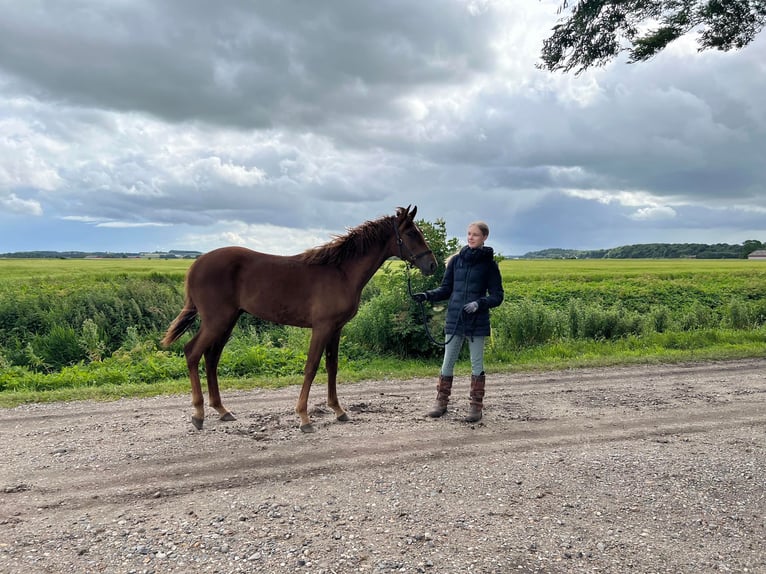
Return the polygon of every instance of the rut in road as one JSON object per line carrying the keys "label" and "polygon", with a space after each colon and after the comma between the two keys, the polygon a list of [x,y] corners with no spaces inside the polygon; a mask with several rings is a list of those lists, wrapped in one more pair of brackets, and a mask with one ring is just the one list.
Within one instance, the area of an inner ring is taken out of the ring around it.
{"label": "rut in road", "polygon": [[[744,428],[762,429],[766,423],[764,361],[745,361],[730,363],[578,370],[490,377],[487,414],[482,425],[472,426],[458,422],[458,411],[434,422],[421,415],[431,398],[433,382],[424,380],[344,385],[341,392],[355,417],[352,423],[337,423],[319,406],[314,411],[322,431],[312,437],[296,432],[292,412],[294,390],[240,392],[231,397],[241,420],[231,423],[214,422],[210,429],[196,433],[180,417],[185,406],[179,397],[127,400],[111,403],[78,403],[24,407],[5,412],[0,427],[4,460],[15,460],[12,471],[0,485],[8,490],[23,484],[27,506],[80,508],[103,505],[119,505],[156,496],[166,497],[263,483],[297,480],[322,473],[342,474],[360,467],[395,467],[413,461],[470,458],[475,452],[518,455],[525,452],[580,448],[604,443],[655,440],[682,440],[686,437]],[[458,399],[456,409],[464,408],[467,401]]]}

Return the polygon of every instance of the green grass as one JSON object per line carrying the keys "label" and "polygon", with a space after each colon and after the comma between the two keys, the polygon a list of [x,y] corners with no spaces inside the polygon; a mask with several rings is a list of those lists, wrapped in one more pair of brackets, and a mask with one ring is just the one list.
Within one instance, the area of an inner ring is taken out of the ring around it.
{"label": "green grass", "polygon": [[[664,332],[642,331],[607,340],[568,337],[559,330],[541,343],[501,347],[489,344],[485,364],[488,374],[617,365],[737,359],[766,356],[766,328],[762,317],[766,311],[766,263],[743,260],[510,260],[500,263],[507,298],[503,309],[496,310],[492,317],[512,317],[507,311],[531,305],[528,309],[547,312],[550,320],[560,320],[572,301],[579,301],[584,312],[592,305],[608,310],[617,305],[633,313],[646,315],[657,311],[657,306],[670,311],[676,319],[675,327]],[[135,278],[150,278],[143,291],[136,287],[130,293],[139,296],[180,287],[191,260],[145,260],[123,259],[79,260],[8,260],[0,260],[0,303],[21,309],[49,301],[79,301],[76,295],[97,298],[108,285],[112,291]],[[178,347],[170,352],[156,349],[154,340],[146,354],[127,352],[125,367],[105,361],[91,371],[73,366],[71,375],[31,378],[28,385],[6,368],[6,387],[0,394],[0,407],[12,407],[23,403],[83,400],[113,400],[117,398],[189,393],[189,385]],[[299,356],[249,352],[250,346],[268,344],[239,329],[226,351],[236,354],[237,361],[227,360],[230,369],[240,360],[262,361],[274,368],[271,374],[222,378],[222,390],[282,387],[301,384]],[[386,379],[437,378],[441,357],[418,360],[376,356],[355,360],[342,356],[339,378],[341,384],[367,380],[379,381],[383,389]],[[677,319],[694,316],[701,306],[711,311],[716,320],[685,331]],[[305,331],[285,331],[291,347],[305,354]],[[455,370],[458,376],[468,376],[469,367],[465,351]],[[266,367],[243,363],[242,373],[258,372]],[[746,328],[731,328],[744,312]],[[319,387],[327,382],[321,372],[314,383]],[[4,368],[0,354],[0,376]]]}
{"label": "green grass", "polygon": [[19,280],[25,282],[37,279],[48,279],[101,276],[110,276],[116,274],[138,274],[145,275],[155,273],[176,275],[182,277],[193,261],[189,259],[170,259],[166,260],[150,259],[0,259],[0,282]]}
{"label": "green grass", "polygon": [[[511,354],[498,355],[489,350],[485,366],[488,374],[531,372],[535,371],[624,365],[714,361],[765,357],[766,353],[766,328],[748,331],[719,329],[693,332],[655,334],[648,337],[633,337],[607,342],[585,341],[564,341],[533,347]],[[38,391],[22,390],[0,392],[0,407],[8,408],[27,403],[85,400],[114,400],[122,398],[180,394],[188,395],[190,391],[188,378],[181,378],[148,384],[134,383],[75,387]],[[440,360],[405,360],[383,357],[366,361],[362,367],[340,368],[338,377],[340,385],[363,381],[379,381],[383,390],[388,379],[405,380],[438,376]],[[221,379],[221,391],[236,389],[278,388],[302,384],[301,375],[283,376],[261,376]],[[461,360],[456,367],[456,376],[469,376],[469,366],[467,360]],[[326,376],[320,371],[314,383],[315,388],[326,385]]]}
{"label": "green grass", "polygon": [[677,309],[689,307],[697,301],[714,308],[735,297],[751,300],[763,299],[766,282],[766,266],[764,262],[744,260],[704,260],[680,259],[673,260],[505,260],[500,265],[507,302],[525,299],[554,305],[563,305],[572,298],[588,302],[596,301],[604,305],[621,304],[628,308],[644,312],[653,304],[661,304]]}

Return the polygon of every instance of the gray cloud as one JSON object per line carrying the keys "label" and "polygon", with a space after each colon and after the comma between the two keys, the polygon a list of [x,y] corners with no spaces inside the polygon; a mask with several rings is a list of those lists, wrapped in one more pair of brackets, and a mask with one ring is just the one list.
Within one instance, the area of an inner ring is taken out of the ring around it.
{"label": "gray cloud", "polygon": [[[590,248],[688,238],[690,242],[740,241],[759,233],[766,241],[766,175],[761,151],[766,148],[766,113],[760,102],[766,87],[762,66],[766,45],[763,37],[739,52],[698,54],[683,40],[649,63],[626,65],[622,62],[575,77],[549,74],[535,69],[541,41],[555,21],[556,1],[522,3],[432,0],[424,2],[227,2],[216,6],[200,1],[109,3],[81,0],[74,2],[4,2],[0,28],[0,228],[13,229],[30,216],[50,222],[63,219],[92,231],[142,226],[148,241],[203,250],[229,240],[277,246],[260,235],[282,233],[286,253],[405,204],[418,204],[423,218],[445,218],[450,233],[462,238],[467,221],[488,219],[498,249],[508,254],[552,246]],[[23,237],[0,236],[12,249],[24,249]]]}
{"label": "gray cloud", "polygon": [[214,5],[207,2],[172,1],[159,3],[101,3],[84,0],[74,3],[40,2],[7,10],[0,26],[0,44],[4,70],[39,98],[63,101],[78,106],[149,113],[168,121],[200,121],[240,128],[323,125],[337,117],[379,117],[395,112],[391,104],[402,93],[429,84],[458,83],[490,66],[492,53],[486,41],[494,26],[490,15],[471,15],[462,3],[453,1],[360,3],[348,1],[315,3],[277,2],[226,2]]}

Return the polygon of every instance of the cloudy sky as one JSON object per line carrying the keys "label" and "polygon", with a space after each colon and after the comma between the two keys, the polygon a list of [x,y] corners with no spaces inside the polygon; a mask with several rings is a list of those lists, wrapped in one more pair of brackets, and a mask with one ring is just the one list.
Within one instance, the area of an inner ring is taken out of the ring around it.
{"label": "cloudy sky", "polygon": [[446,221],[448,233],[463,240],[466,224],[480,218],[490,223],[490,245],[507,256],[552,247],[592,249],[651,242],[740,243],[748,238],[766,241],[766,33],[740,52],[697,52],[693,35],[678,42],[650,62],[629,65],[623,60],[577,76],[538,70],[542,42],[556,22],[559,0],[435,0],[409,1],[183,0],[0,0],[0,253],[31,250],[144,251],[179,249],[207,250],[231,243],[283,255],[300,252],[367,220],[394,213],[396,206],[417,205],[419,218]]}

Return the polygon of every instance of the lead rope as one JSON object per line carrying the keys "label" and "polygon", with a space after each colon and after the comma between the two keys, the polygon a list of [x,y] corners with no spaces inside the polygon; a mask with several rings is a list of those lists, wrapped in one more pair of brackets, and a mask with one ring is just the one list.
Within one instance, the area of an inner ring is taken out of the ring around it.
{"label": "lead rope", "polygon": [[[430,331],[428,324],[427,316],[423,302],[419,301],[415,301],[419,307],[425,332],[431,343],[440,347],[446,347],[451,342],[455,335],[455,333],[451,334],[449,338],[444,343],[435,340]],[[414,300],[411,284],[410,269],[410,264],[406,263],[405,268],[407,283],[407,291],[410,298]],[[462,311],[459,320],[462,321]]]}
{"label": "lead rope", "polygon": [[[394,229],[401,260],[405,261],[405,271],[407,282],[407,291],[410,298],[414,300],[411,283],[410,271],[411,263],[410,259],[405,258],[403,250],[405,246],[398,229],[397,221],[394,219]],[[419,307],[421,313],[423,325],[428,339],[434,344],[440,347],[445,347],[451,342],[455,335],[455,332],[450,336],[448,340],[443,343],[436,341],[432,335],[428,326],[427,316],[422,302],[416,301]],[[417,258],[432,252],[429,250],[416,255],[408,248],[413,263]],[[462,311],[458,320],[462,322]]]}

